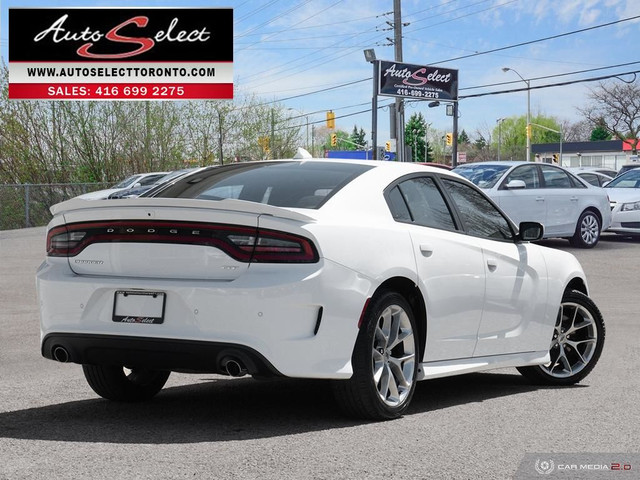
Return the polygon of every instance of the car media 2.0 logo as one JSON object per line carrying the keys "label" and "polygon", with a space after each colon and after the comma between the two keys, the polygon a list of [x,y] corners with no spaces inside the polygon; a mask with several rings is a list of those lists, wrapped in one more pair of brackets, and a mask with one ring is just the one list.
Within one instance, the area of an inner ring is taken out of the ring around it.
{"label": "car media 2.0 logo", "polygon": [[535,467],[536,471],[540,474],[549,474],[554,471],[555,466],[553,461],[551,460],[543,460],[537,459],[535,463]]}

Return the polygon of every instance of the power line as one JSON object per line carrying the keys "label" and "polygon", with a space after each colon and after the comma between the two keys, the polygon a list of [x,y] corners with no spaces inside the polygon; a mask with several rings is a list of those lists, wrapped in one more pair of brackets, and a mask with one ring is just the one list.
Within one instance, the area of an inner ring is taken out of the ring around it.
{"label": "power line", "polygon": [[[574,84],[585,83],[610,79],[625,75],[635,75],[640,74],[640,69],[626,72],[569,81],[536,86],[531,86],[530,89],[535,90],[573,85]],[[465,99],[499,95],[522,92],[527,91],[527,87],[504,90],[467,95],[458,96],[459,100]],[[365,113],[371,112],[371,108],[335,117],[336,119],[349,117]],[[393,104],[393,103],[383,105],[379,105],[378,110],[385,108]],[[354,105],[349,107],[344,107],[334,108],[334,110],[338,110],[360,105],[365,105],[363,104]],[[326,120],[321,120],[308,123],[312,124],[322,123]],[[549,77],[540,77],[544,79]],[[469,87],[472,88],[480,88],[478,87]],[[494,84],[496,85],[503,85],[502,84]],[[301,118],[299,117],[291,117],[294,118]],[[312,113],[321,113],[319,112]]]}
{"label": "power line", "polygon": [[[285,66],[302,62],[308,62],[309,56],[305,54],[304,56],[294,59],[279,66],[274,69],[269,74],[265,74],[265,72],[260,72],[247,76],[246,79],[256,78],[256,80],[249,81],[248,84],[257,81],[261,81],[262,84],[266,84],[281,80],[281,78],[277,78],[269,82],[264,82],[264,79],[270,77],[281,74],[288,71],[302,68],[306,71],[309,70],[308,65],[298,65],[283,69]],[[327,55],[315,59],[314,68],[338,59],[350,54],[350,52],[340,56],[336,56],[330,51]],[[332,45],[320,49],[317,51],[329,50],[335,45],[339,45],[344,41],[340,41]],[[371,41],[382,34],[377,33],[372,37],[362,40],[366,43]],[[364,35],[371,32],[360,32],[352,35],[351,39]],[[329,59],[325,62],[319,63],[319,61],[324,59]],[[360,48],[358,47],[354,47],[354,51]]]}
{"label": "power line", "polygon": [[605,76],[595,77],[551,84],[536,86],[532,86],[500,91],[490,92],[461,96],[458,96],[459,100],[470,98],[476,98],[486,96],[498,95],[503,94],[520,92],[530,90],[534,90],[557,87],[589,82],[605,80],[625,75],[637,75],[640,71],[640,70],[626,72],[607,75]]}
{"label": "power line", "polygon": [[[473,12],[463,15],[461,15],[452,19],[447,20],[419,28],[410,30],[411,33],[430,28],[455,21],[464,18],[471,16],[491,10],[497,9],[512,3],[519,1],[520,0],[510,0],[506,2],[498,5],[491,6],[485,9]],[[485,2],[481,1],[473,5],[475,5]]]}
{"label": "power line", "polygon": [[270,0],[272,1],[268,2],[260,7],[259,7],[239,18],[235,20],[234,25],[236,25],[242,21],[258,13],[272,5],[278,2],[280,0]]}
{"label": "power line", "polygon": [[639,16],[634,16],[594,26],[568,32],[551,36],[529,41],[502,47],[486,51],[439,61],[432,63],[440,64],[462,59],[470,58],[476,56],[487,54],[537,43],[544,41],[556,39],[575,34],[582,33],[593,30],[633,20],[640,18],[640,14]]}
{"label": "power line", "polygon": [[[317,28],[328,27],[336,28],[334,26],[349,23],[353,23],[380,17],[377,15],[362,17],[349,20],[338,21],[327,24],[312,25],[301,27],[289,27],[285,30],[274,31],[270,32],[270,35],[284,33],[290,33],[291,31],[302,30],[308,30]],[[341,2],[344,0],[340,0],[317,13],[293,25],[298,25],[309,19],[314,17]],[[252,36],[258,36],[265,35],[262,33],[244,33],[239,35],[235,35],[235,38],[240,38]],[[292,40],[296,41],[299,39],[294,39]]]}
{"label": "power line", "polygon": [[[528,79],[528,81],[542,80],[552,78],[571,75],[575,75],[583,73],[587,73],[596,71],[629,66],[639,64],[640,61],[634,61],[610,66],[594,68],[571,72],[568,72],[532,78]],[[518,83],[522,80],[511,80],[513,81],[508,81],[491,84],[480,86],[474,86],[470,87],[460,88],[460,90],[468,90],[480,88],[485,88],[495,86],[505,85],[509,84]],[[611,76],[621,75],[625,75],[623,74],[617,74]]]}

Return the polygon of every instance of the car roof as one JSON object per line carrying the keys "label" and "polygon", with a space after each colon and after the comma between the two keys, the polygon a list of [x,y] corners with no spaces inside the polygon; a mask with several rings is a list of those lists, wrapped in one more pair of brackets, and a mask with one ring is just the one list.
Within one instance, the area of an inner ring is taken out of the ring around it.
{"label": "car roof", "polygon": [[[279,159],[251,162],[242,162],[234,164],[228,164],[224,165],[238,165],[256,163],[283,162],[296,162],[303,163],[307,162],[330,163],[337,163],[354,164],[370,166],[379,169],[405,171],[408,173],[429,171],[444,174],[450,174],[448,169],[433,166],[425,165],[415,162],[403,162],[379,160],[361,160],[334,158],[291,158],[287,159]],[[459,178],[455,173],[454,177]]]}
{"label": "car roof", "polygon": [[471,166],[477,166],[482,165],[493,166],[502,165],[513,166],[525,164],[530,163],[541,163],[539,162],[534,162],[518,161],[510,160],[508,161],[499,161],[477,162],[473,162],[469,163],[459,164],[458,167]]}

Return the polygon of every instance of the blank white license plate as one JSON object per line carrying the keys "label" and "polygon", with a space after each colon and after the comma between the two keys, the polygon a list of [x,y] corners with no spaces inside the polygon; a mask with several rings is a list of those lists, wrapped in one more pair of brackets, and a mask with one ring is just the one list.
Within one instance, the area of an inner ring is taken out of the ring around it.
{"label": "blank white license plate", "polygon": [[152,324],[161,324],[164,320],[164,314],[166,299],[166,294],[162,292],[120,290],[115,292],[113,314],[113,321],[123,323]]}

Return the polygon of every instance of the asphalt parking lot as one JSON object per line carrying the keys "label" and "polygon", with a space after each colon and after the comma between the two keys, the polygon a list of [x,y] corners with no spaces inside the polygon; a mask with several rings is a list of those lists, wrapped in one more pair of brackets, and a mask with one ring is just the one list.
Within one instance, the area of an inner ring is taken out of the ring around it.
{"label": "asphalt parking lot", "polygon": [[[607,329],[604,353],[594,371],[579,385],[566,388],[531,387],[513,368],[420,383],[408,414],[397,421],[374,423],[354,421],[339,416],[327,385],[321,382],[283,380],[267,381],[211,375],[173,374],[164,390],[153,401],[145,404],[116,404],[98,398],[86,384],[80,366],[43,360],[39,350],[39,324],[34,275],[44,256],[44,228],[0,232],[0,479],[42,478],[123,479],[201,478],[224,479],[511,479],[525,455],[550,452],[598,454],[638,452],[638,430],[640,426],[640,320],[637,313],[640,264],[640,241],[606,234],[594,250],[572,249],[566,241],[544,241],[544,245],[570,251],[579,258],[588,276],[592,296],[604,315]],[[632,464],[633,470],[605,478],[638,478],[639,464]],[[531,469],[531,479],[541,476]],[[564,478],[597,478],[590,475]]]}

